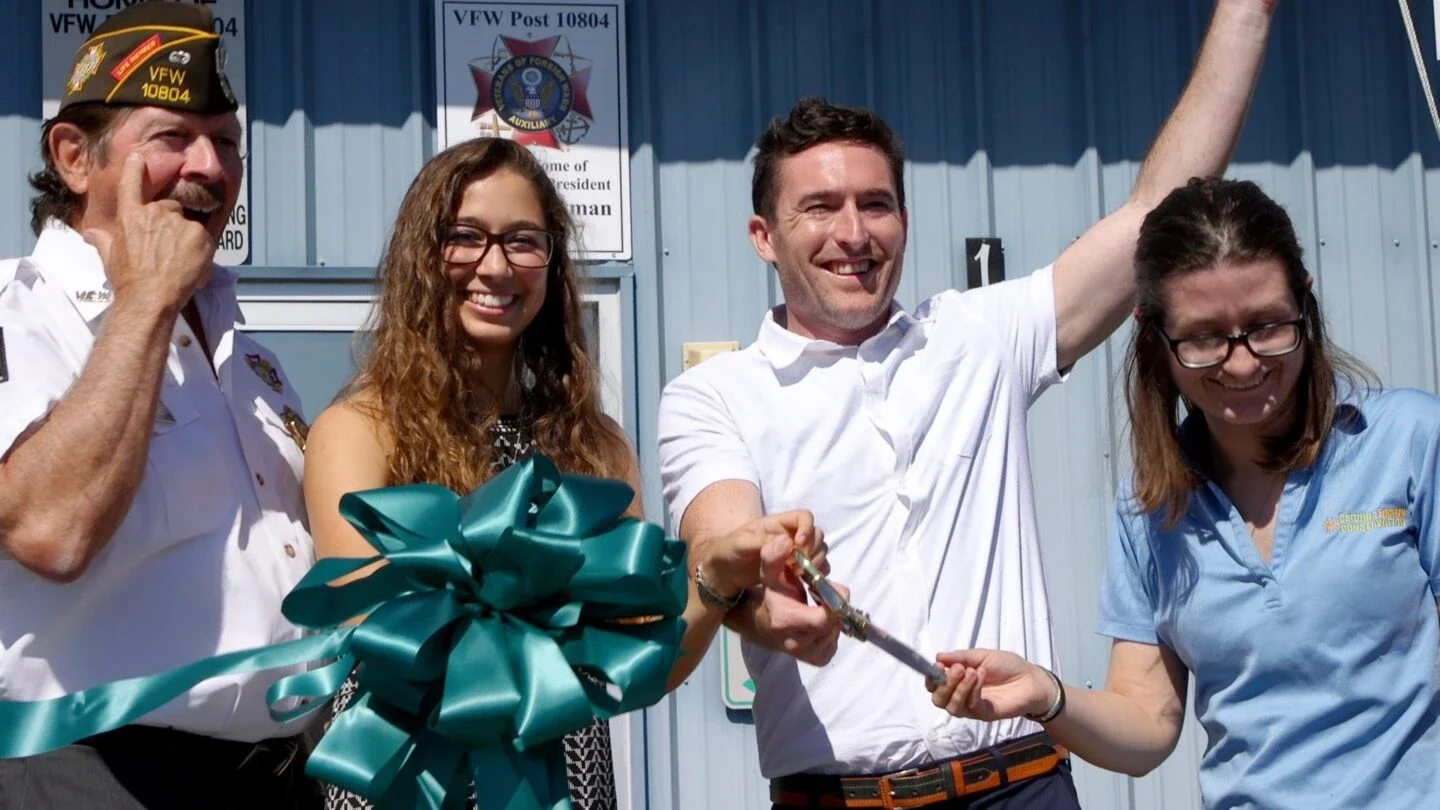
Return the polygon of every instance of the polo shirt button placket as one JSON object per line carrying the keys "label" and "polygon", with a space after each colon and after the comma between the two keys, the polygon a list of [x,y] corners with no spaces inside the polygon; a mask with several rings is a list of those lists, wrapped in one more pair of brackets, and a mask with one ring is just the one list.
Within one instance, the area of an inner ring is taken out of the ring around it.
{"label": "polo shirt button placket", "polygon": [[1261,583],[1265,599],[1264,603],[1267,608],[1278,608],[1282,606],[1282,599],[1278,583],[1273,576],[1267,574],[1262,576]]}

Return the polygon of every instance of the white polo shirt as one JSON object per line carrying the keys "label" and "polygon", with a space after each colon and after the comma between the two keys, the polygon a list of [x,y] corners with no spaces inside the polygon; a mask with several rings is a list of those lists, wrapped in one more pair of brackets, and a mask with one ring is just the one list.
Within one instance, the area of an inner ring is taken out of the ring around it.
{"label": "white polo shirt", "polygon": [[[120,679],[159,673],[214,655],[298,638],[302,633],[280,615],[280,602],[314,562],[300,487],[304,455],[285,425],[287,413],[298,417],[302,404],[271,353],[236,328],[235,273],[217,267],[209,285],[195,296],[214,359],[213,369],[184,318],[177,318],[144,478],[124,522],[79,579],[66,585],[41,578],[0,552],[0,699],[29,701],[56,697]],[[0,263],[0,322],[8,363],[8,381],[0,383],[0,454],[8,452],[20,434],[59,402],[84,368],[112,297],[98,254],[71,229],[53,222],[41,235],[31,257]],[[208,680],[141,721],[224,739],[251,741],[293,732],[270,720],[264,698],[269,685],[292,669]]]}
{"label": "white polo shirt", "polygon": [[[881,627],[928,656],[953,649],[983,647],[1010,650],[1043,666],[1054,666],[1053,646],[1029,469],[1027,408],[1045,388],[1058,380],[1051,268],[1028,277],[963,293],[947,290],[921,305],[913,316],[896,308],[885,330],[856,347],[806,339],[783,328],[769,312],[753,345],[698,365],[668,384],[662,397],[658,424],[661,473],[671,530],[677,530],[691,501],[709,485],[728,478],[752,482],[760,490],[766,513],[809,508],[827,535],[833,579],[849,586],[855,603]],[[753,710],[763,775],[770,778],[801,772],[882,773],[918,766],[1040,730],[1023,718],[989,724],[953,718],[933,705],[921,677],[876,648],[844,636],[830,664],[818,669],[746,642],[745,660],[757,686]]]}

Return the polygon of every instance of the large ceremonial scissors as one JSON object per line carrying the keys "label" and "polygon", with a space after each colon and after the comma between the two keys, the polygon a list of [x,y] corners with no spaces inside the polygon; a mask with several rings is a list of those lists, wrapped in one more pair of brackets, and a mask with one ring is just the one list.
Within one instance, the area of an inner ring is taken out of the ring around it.
{"label": "large ceremonial scissors", "polygon": [[943,684],[946,680],[945,671],[935,662],[927,658],[872,623],[867,613],[853,606],[814,564],[803,550],[796,549],[794,553],[800,574],[816,597],[840,618],[843,632],[863,642],[871,643],[925,677],[929,683]]}

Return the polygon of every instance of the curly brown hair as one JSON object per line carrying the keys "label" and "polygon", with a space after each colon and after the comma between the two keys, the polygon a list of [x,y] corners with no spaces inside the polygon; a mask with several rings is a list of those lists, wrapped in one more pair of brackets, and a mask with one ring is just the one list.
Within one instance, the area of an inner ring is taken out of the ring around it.
{"label": "curly brown hair", "polygon": [[598,376],[586,349],[575,264],[569,252],[575,225],[559,193],[529,149],[504,138],[477,138],[442,151],[426,163],[410,186],[402,202],[378,272],[378,297],[367,327],[372,335],[361,359],[359,373],[346,392],[355,406],[380,424],[390,436],[389,475],[392,484],[429,482],[466,494],[492,476],[490,432],[504,404],[480,382],[481,353],[459,324],[458,295],[442,269],[441,249],[444,227],[455,215],[469,183],[508,169],[527,179],[539,199],[555,245],[547,272],[546,296],[536,316],[518,338],[511,375],[521,390],[521,415],[533,434],[535,451],[547,455],[567,472],[618,478],[625,473],[630,453],[626,440],[600,408]]}

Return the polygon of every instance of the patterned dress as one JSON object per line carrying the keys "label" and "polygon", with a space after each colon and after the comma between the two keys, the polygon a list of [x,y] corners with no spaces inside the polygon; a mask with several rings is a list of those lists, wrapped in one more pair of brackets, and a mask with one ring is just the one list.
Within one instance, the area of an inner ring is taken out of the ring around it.
{"label": "patterned dress", "polygon": [[[608,721],[598,720],[590,726],[566,736],[563,740],[568,786],[576,810],[616,810],[617,803]],[[492,472],[498,472],[528,455],[534,444],[520,420],[504,416],[492,431],[493,451]],[[365,798],[331,785],[326,785],[325,810],[371,810],[372,806]],[[332,716],[344,711],[353,698],[358,685],[352,675],[344,684],[332,702]],[[473,810],[477,807],[474,788],[467,806]],[[478,810],[486,810],[482,803]]]}

